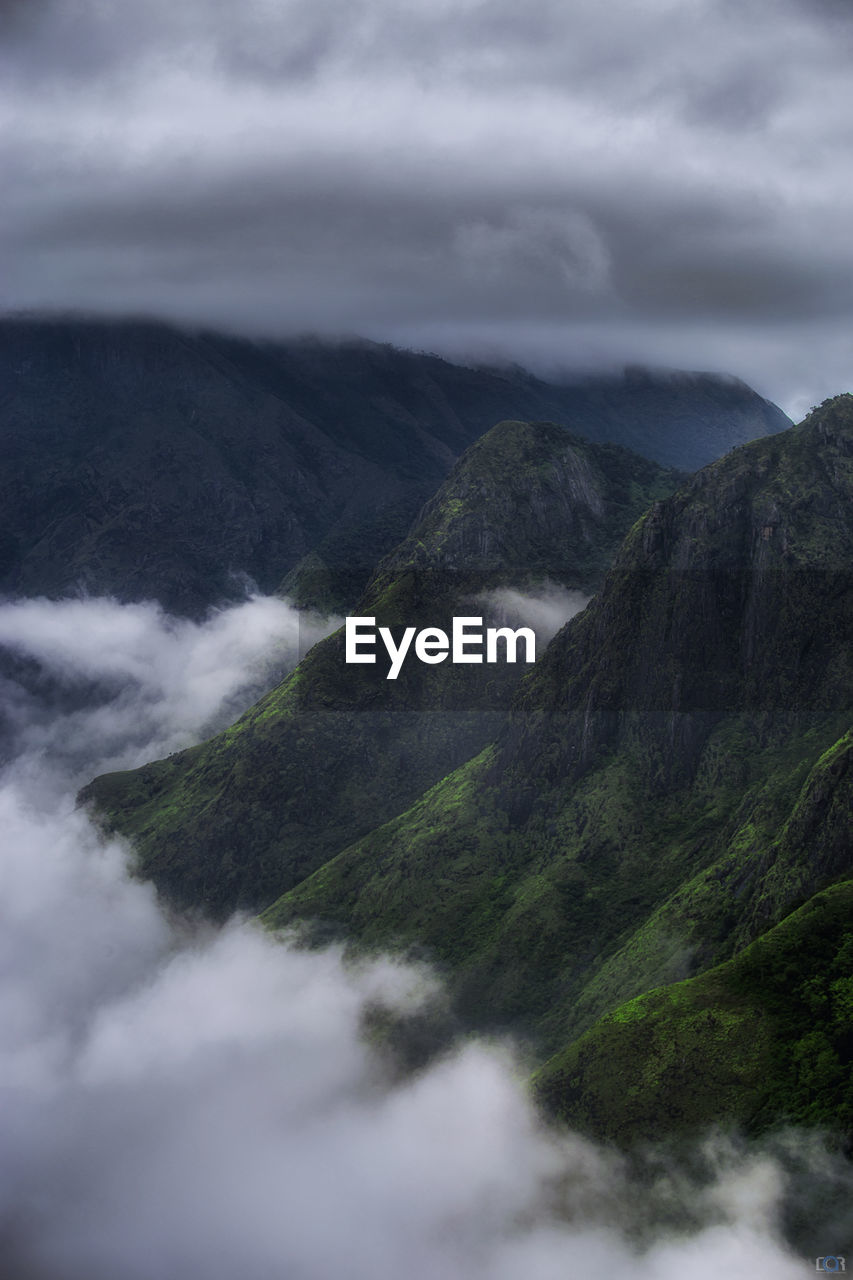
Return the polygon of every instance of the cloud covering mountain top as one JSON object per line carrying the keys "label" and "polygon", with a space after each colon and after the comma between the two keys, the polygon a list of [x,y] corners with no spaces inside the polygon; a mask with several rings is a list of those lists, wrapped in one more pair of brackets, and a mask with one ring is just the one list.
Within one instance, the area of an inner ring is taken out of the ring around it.
{"label": "cloud covering mountain top", "polygon": [[113,1],[44,2],[3,8],[0,107],[6,215],[2,236],[4,308],[63,307],[152,314],[274,334],[351,332],[458,353],[503,354],[551,366],[631,361],[730,369],[796,413],[849,381],[848,327],[853,263],[847,228],[852,191],[848,165],[851,25],[845,6],[785,0],[770,11],[757,1],[707,0],[560,4],[538,0],[525,7],[471,0],[333,3],[197,0],[177,8],[156,0],[131,12]]}

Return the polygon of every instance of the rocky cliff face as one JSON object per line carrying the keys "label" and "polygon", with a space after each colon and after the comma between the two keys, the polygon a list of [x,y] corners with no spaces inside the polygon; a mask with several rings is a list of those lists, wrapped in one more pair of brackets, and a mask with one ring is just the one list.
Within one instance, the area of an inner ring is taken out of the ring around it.
{"label": "rocky cliff face", "polygon": [[579,776],[606,753],[636,744],[646,755],[649,786],[667,786],[693,777],[709,734],[724,718],[743,713],[767,720],[765,735],[788,733],[849,701],[853,690],[853,659],[849,644],[853,614],[853,397],[840,397],[790,432],[742,447],[694,476],[671,499],[655,504],[629,536],[594,607],[551,645],[515,714],[501,764],[539,775],[539,761],[547,757],[552,775]]}
{"label": "rocky cliff face", "polygon": [[700,376],[606,379],[575,389],[542,382],[519,371],[481,370],[371,344],[257,343],[152,324],[6,320],[0,323],[0,376],[3,388],[0,440],[7,467],[0,484],[0,591],[25,595],[108,592],[124,600],[157,599],[175,613],[198,614],[218,600],[238,596],[247,575],[267,592],[283,585],[302,602],[329,609],[353,605],[377,561],[403,538],[423,502],[432,494],[465,448],[503,417],[550,419],[593,439],[642,440],[650,457],[692,468],[733,444],[789,425],[781,412],[741,384]]}
{"label": "rocky cliff face", "polygon": [[670,494],[683,476],[617,446],[593,444],[553,423],[506,422],[499,424],[468,450],[436,495],[426,503],[411,534],[376,568],[368,596],[379,596],[386,582],[404,572],[444,575],[460,589],[481,590],[491,584],[554,581],[590,594],[599,587],[628,529],[657,497]]}

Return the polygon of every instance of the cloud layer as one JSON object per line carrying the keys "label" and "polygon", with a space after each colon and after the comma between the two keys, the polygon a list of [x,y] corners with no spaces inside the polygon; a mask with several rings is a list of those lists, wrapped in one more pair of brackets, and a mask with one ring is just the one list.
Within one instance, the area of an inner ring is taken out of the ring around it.
{"label": "cloud layer", "polygon": [[299,612],[284,599],[256,596],[241,604],[212,610],[202,623],[171,617],[156,603],[121,605],[111,599],[64,600],[28,599],[0,604],[0,649],[36,665],[40,677],[25,679],[16,667],[0,680],[5,714],[0,717],[6,752],[75,774],[83,782],[97,760],[101,769],[129,768],[188,746],[226,726],[298,662],[308,648],[339,625],[341,621]]}
{"label": "cloud layer", "polygon": [[[76,601],[3,606],[2,638],[58,677],[60,694],[103,674],[114,681],[110,730],[103,734],[103,702],[47,722],[43,697],[31,732],[19,715],[18,758],[0,777],[0,1267],[13,1280],[264,1280],[400,1280],[563,1280],[566,1276],[613,1273],[644,1279],[796,1280],[814,1268],[784,1247],[777,1227],[786,1179],[778,1160],[716,1141],[697,1154],[692,1176],[661,1159],[650,1163],[638,1182],[625,1162],[577,1138],[543,1128],[524,1091],[525,1067],[507,1046],[460,1040],[415,1074],[405,1072],[378,1030],[378,1008],[406,1015],[440,999],[434,980],[422,970],[381,959],[353,967],[337,950],[302,952],[238,920],[218,931],[164,916],[151,887],[128,878],[126,847],[101,838],[71,800],[83,752],[92,773],[119,757],[139,758],[173,737],[183,716],[192,730],[224,710],[235,688],[235,635],[254,632],[242,655],[275,654],[276,633],[293,622],[273,601],[236,606],[201,626],[172,620],[147,607]],[[191,685],[193,661],[217,675],[211,684]],[[22,690],[19,708],[34,706]]]}
{"label": "cloud layer", "polygon": [[358,333],[457,352],[504,353],[546,365],[644,359],[671,365],[727,368],[795,410],[849,384],[853,254],[847,229],[853,182],[847,162],[853,96],[848,72],[853,28],[846,5],[784,0],[770,12],[757,0],[645,0],[641,3],[535,0],[521,11],[506,0],[315,2],[193,0],[176,8],[158,0],[132,11],[112,0],[5,5],[0,38],[0,160],[4,170],[3,306],[132,310],[265,332]]}
{"label": "cloud layer", "polygon": [[15,853],[4,869],[0,1055],[0,1254],[5,1274],[63,1280],[264,1280],[273,1275],[319,1280],[343,1275],[356,1280],[515,1280],[521,1274],[540,1280],[615,1268],[640,1280],[663,1280],[683,1274],[788,1280],[808,1273],[774,1236],[783,1177],[773,1160],[720,1152],[718,1175],[706,1186],[672,1183],[668,1209],[682,1229],[656,1232],[642,1251],[629,1237],[638,1219],[637,1191],[621,1164],[578,1139],[546,1133],[532,1112],[510,1054],[470,1043],[414,1078],[395,1082],[359,1032],[368,1005],[412,1006],[427,985],[422,975],[384,961],[353,971],[336,952],[298,953],[236,924],[214,936],[181,938],[165,924],[149,891],[123,875],[121,849],[101,846],[80,815],[57,825],[37,822],[6,788],[1,817]]}

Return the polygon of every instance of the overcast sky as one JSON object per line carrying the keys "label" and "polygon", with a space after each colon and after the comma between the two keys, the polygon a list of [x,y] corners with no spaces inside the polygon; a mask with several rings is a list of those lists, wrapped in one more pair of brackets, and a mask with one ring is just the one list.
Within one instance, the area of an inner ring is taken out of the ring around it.
{"label": "overcast sky", "polygon": [[144,0],[0,0],[0,309],[77,308],[155,314],[258,332],[356,334],[460,354],[506,354],[538,365],[633,361],[735,372],[795,413],[853,384],[853,168],[850,163],[853,128],[853,6],[836,0],[514,0]]}

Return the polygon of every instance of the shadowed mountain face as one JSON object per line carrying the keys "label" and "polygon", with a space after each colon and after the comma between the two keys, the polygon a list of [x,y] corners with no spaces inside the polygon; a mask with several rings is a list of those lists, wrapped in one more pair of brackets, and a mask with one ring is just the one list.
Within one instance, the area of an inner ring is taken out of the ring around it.
{"label": "shadowed mountain face", "polygon": [[[529,668],[524,664],[428,666],[411,657],[396,680],[388,681],[385,651],[375,665],[346,665],[342,631],[314,647],[295,672],[224,734],[201,746],[138,770],[99,778],[84,792],[122,832],[135,836],[142,870],[176,901],[220,914],[239,906],[259,909],[376,825],[401,812],[427,788],[482,749],[499,730],[513,688]],[[522,610],[513,627],[526,621],[532,598],[561,621],[596,589],[625,532],[655,498],[673,491],[679,475],[615,446],[591,444],[553,425],[506,422],[495,427],[466,453],[419,519],[408,538],[379,566],[355,612],[400,631],[403,626],[451,628],[454,613],[503,622],[506,609]],[[582,593],[574,601],[556,587]]]}
{"label": "shadowed mountain face", "polygon": [[[460,1005],[479,1024],[526,1026],[544,1052],[572,1043],[541,1076],[542,1097],[572,1121],[622,1139],[728,1118],[757,1130],[783,1117],[853,1126],[853,1097],[849,1096],[853,1009],[849,1001],[850,949],[841,925],[848,898],[819,894],[853,873],[848,727],[853,723],[853,396],[829,402],[793,431],[734,451],[652,509],[631,531],[599,595],[554,640],[518,693],[496,741],[391,822],[366,836],[283,897],[264,917],[272,925],[317,918],[375,945],[392,938],[424,945],[454,973]],[[789,914],[816,896],[812,908],[786,925]]]}
{"label": "shadowed mountain face", "polygon": [[239,595],[247,576],[268,592],[282,584],[303,603],[330,608],[349,607],[363,590],[374,564],[404,537],[414,517],[466,447],[502,418],[552,420],[591,440],[620,442],[664,464],[691,470],[742,442],[789,425],[783,413],[737,381],[702,375],[654,375],[639,371],[569,387],[542,382],[519,370],[472,369],[374,344],[257,343],[152,324],[6,320],[0,323],[0,448],[6,463],[0,486],[0,591],[19,594],[112,593],[122,600],[157,599],[174,613],[200,614],[213,602]]}

